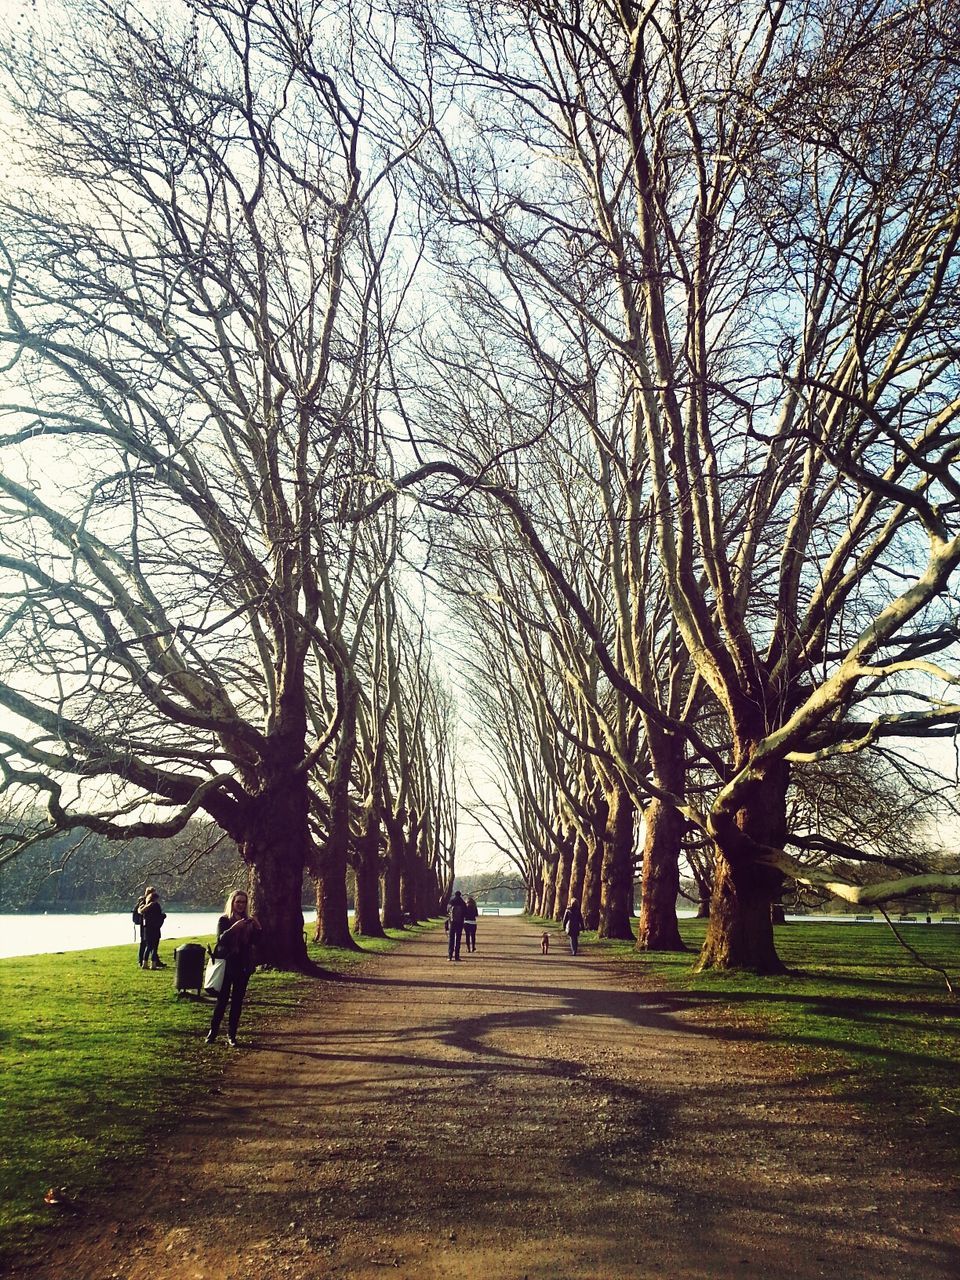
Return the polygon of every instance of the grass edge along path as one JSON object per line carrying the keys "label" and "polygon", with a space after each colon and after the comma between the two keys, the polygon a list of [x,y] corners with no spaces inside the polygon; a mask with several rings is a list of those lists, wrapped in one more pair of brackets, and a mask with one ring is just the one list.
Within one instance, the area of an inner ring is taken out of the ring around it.
{"label": "grass edge along path", "polygon": [[[178,999],[173,984],[173,949],[188,942],[212,943],[212,937],[182,938],[162,947],[168,969],[142,972],[136,965],[137,946],[128,945],[0,960],[0,1254],[0,1263],[27,1243],[32,1233],[62,1221],[60,1212],[43,1205],[46,1188],[63,1186],[77,1194],[108,1188],[130,1178],[132,1170],[192,1108],[199,1093],[215,1088],[230,1053],[223,1038],[214,1047],[202,1044],[213,1001],[187,994]],[[253,978],[245,1005],[240,1038],[275,1019],[293,1016],[318,979],[272,971],[259,971]],[[363,939],[359,952],[309,945],[310,958],[327,970],[342,973],[395,948],[402,939],[435,926],[435,922],[399,931],[389,930],[387,940]]]}
{"label": "grass edge along path", "polygon": [[[583,933],[581,943],[631,972],[652,977],[658,988],[685,994],[713,1025],[749,1028],[750,1038],[785,1049],[804,1049],[807,1062],[836,1072],[836,1086],[872,1107],[882,1108],[901,1131],[919,1127],[932,1129],[931,1144],[956,1154],[960,1149],[960,1000],[949,994],[941,976],[917,965],[886,925],[803,921],[776,927],[776,948],[790,971],[785,975],[763,978],[743,971],[695,973],[693,967],[705,933],[706,921],[685,919],[679,923],[687,953],[638,952],[633,941],[599,940],[594,933]],[[924,958],[948,969],[955,989],[960,971],[960,926],[935,924],[915,926],[908,937]]]}

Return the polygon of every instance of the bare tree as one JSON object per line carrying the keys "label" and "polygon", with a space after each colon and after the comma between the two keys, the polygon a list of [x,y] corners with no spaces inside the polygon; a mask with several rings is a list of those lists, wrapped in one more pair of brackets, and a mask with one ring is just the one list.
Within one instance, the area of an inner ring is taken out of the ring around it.
{"label": "bare tree", "polygon": [[[459,662],[471,692],[477,736],[498,766],[499,817],[491,813],[494,826],[505,826],[506,843],[496,842],[530,884],[555,881],[558,859],[565,856],[570,822],[583,840],[584,864],[573,884],[589,925],[605,936],[630,937],[637,790],[631,787],[639,726],[637,712],[603,677],[542,564],[495,509],[469,517],[461,510],[448,540],[444,583],[457,596],[464,633]],[[535,488],[538,520],[554,532],[551,564],[562,561],[565,581],[578,598],[589,600],[599,628],[609,629],[610,568],[604,539],[596,536],[597,521],[592,502],[575,498],[564,473],[557,479],[550,458],[533,461],[526,450],[521,484]],[[556,432],[551,437],[553,464],[570,446]],[[457,417],[461,440],[476,426]],[[557,909],[552,897],[547,912]],[[470,381],[464,366],[462,382]]]}
{"label": "bare tree", "polygon": [[[197,813],[205,813],[235,840],[250,869],[255,908],[265,926],[266,960],[285,966],[306,966],[300,903],[304,869],[314,852],[309,821],[312,773],[329,761],[327,860],[342,878],[354,689],[344,624],[360,530],[337,519],[351,481],[378,464],[381,375],[408,263],[388,286],[396,208],[390,176],[404,145],[386,151],[377,140],[385,132],[363,84],[364,68],[378,56],[371,25],[290,5],[256,6],[200,0],[156,18],[127,5],[77,3],[59,12],[56,41],[22,31],[5,48],[2,67],[19,122],[20,184],[2,195],[2,342],[8,378],[20,387],[4,404],[2,550],[5,657],[0,702],[9,714],[0,736],[4,784],[45,794],[51,830],[85,827],[112,837],[175,834]],[[365,602],[352,603],[350,622],[362,627]]]}
{"label": "bare tree", "polygon": [[425,601],[416,604],[398,596],[397,660],[393,675],[396,685],[396,710],[384,799],[384,819],[388,834],[388,853],[384,877],[384,921],[397,926],[436,914],[444,887],[452,876],[456,849],[457,776],[458,760],[457,743],[458,711],[445,678],[440,675],[424,623]]}
{"label": "bare tree", "polygon": [[[710,839],[716,852],[711,921],[701,964],[778,970],[770,917],[784,877],[818,875],[785,853],[790,768],[829,753],[868,749],[881,738],[954,733],[957,720],[950,591],[959,558],[957,457],[957,250],[960,233],[957,63],[952,6],[938,3],[903,9],[808,0],[793,6],[598,3],[587,8],[536,0],[527,6],[437,6],[423,26],[436,74],[482,131],[434,129],[430,178],[455,248],[468,237],[543,334],[579,318],[597,334],[623,372],[630,475],[645,473],[670,616],[700,683],[723,714],[724,749],[704,753],[715,779],[701,794],[660,794]],[[834,890],[861,901],[929,883],[908,878],[867,888],[834,880]],[[664,730],[690,743],[694,723],[674,711]],[[493,494],[484,460],[466,481]],[[495,493],[515,509],[523,495]]]}

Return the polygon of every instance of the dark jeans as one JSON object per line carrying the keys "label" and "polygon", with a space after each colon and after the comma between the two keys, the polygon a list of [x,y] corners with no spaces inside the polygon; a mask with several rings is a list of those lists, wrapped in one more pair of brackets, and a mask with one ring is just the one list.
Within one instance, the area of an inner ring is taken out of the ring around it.
{"label": "dark jeans", "polygon": [[477,926],[475,922],[466,921],[464,925],[464,935],[466,942],[468,952],[476,951],[476,936]]}
{"label": "dark jeans", "polygon": [[149,951],[149,945],[145,935],[141,932],[139,948],[138,963],[141,967],[148,957]]}
{"label": "dark jeans", "polygon": [[448,936],[448,957],[460,958],[460,953],[461,941],[464,925],[451,922],[449,927]]}
{"label": "dark jeans", "polygon": [[143,958],[149,960],[159,963],[159,952],[160,934],[154,936],[146,937],[141,946],[141,952],[145,949],[146,953]]}
{"label": "dark jeans", "polygon": [[571,930],[569,936],[570,947],[572,955],[577,955],[578,951],[578,947],[579,931]]}
{"label": "dark jeans", "polygon": [[244,998],[250,975],[246,969],[232,964],[228,958],[223,981],[212,1016],[210,1031],[211,1036],[215,1037],[218,1033],[228,1001],[230,1006],[228,1021],[228,1035],[232,1038],[236,1038]]}

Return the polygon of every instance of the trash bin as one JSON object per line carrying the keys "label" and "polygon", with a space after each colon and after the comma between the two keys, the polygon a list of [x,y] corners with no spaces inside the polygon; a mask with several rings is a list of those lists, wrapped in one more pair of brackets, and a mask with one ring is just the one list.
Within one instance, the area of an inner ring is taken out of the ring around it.
{"label": "trash bin", "polygon": [[199,997],[202,989],[206,950],[201,943],[185,943],[174,950],[175,967],[174,982],[178,997],[183,994],[184,990],[195,989]]}

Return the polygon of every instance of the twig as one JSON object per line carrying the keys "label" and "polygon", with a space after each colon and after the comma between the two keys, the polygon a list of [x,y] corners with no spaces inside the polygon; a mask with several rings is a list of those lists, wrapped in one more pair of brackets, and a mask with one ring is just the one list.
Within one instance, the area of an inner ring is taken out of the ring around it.
{"label": "twig", "polygon": [[940,974],[944,979],[948,992],[956,998],[957,994],[951,984],[947,970],[925,960],[901,935],[894,925],[890,917],[881,905],[879,910],[896,938],[903,948],[911,954],[920,966]]}

